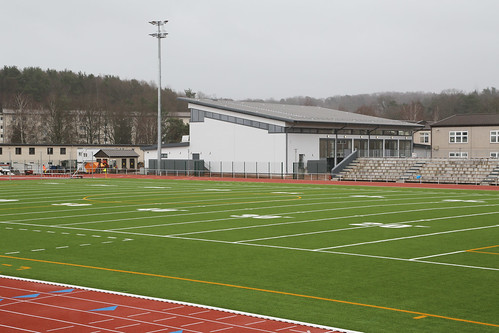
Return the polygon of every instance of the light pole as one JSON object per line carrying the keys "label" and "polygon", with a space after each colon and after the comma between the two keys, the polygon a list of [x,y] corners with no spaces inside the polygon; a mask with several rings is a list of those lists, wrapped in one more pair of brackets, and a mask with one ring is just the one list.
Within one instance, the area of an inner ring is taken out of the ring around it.
{"label": "light pole", "polygon": [[157,140],[157,162],[158,174],[161,174],[160,168],[162,143],[161,136],[161,39],[166,37],[168,35],[165,31],[161,31],[163,26],[169,21],[164,20],[162,21],[150,21],[149,23],[153,25],[157,26],[157,32],[149,35],[158,39],[158,74],[159,72],[158,79],[158,110],[157,131],[158,135]]}

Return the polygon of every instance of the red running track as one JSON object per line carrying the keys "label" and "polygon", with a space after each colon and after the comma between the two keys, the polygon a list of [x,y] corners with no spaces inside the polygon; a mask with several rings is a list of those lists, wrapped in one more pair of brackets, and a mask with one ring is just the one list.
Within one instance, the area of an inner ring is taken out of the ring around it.
{"label": "red running track", "polygon": [[162,333],[266,333],[270,332],[283,333],[312,333],[353,332],[340,329],[278,319],[220,309],[164,300],[56,284],[0,276],[0,333],[27,332],[67,333],[71,332],[92,333],[119,332]]}

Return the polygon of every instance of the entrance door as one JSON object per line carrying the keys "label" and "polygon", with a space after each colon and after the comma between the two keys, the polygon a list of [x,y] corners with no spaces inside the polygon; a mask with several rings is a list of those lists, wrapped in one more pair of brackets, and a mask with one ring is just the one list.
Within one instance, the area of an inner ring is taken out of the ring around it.
{"label": "entrance door", "polygon": [[122,169],[126,169],[127,167],[127,162],[126,164],[127,160],[126,159],[122,159],[121,167]]}
{"label": "entrance door", "polygon": [[129,161],[130,169],[135,169],[135,159],[131,158]]}

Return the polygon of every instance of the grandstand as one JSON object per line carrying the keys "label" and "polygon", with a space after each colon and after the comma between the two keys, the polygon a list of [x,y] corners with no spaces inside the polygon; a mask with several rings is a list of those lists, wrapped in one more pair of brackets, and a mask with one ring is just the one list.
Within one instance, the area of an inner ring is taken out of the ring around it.
{"label": "grandstand", "polygon": [[337,175],[335,175],[335,179],[353,181],[409,182],[444,183],[467,184],[498,185],[499,181],[499,160],[495,159],[435,159],[413,158],[358,158],[352,162],[341,172]]}

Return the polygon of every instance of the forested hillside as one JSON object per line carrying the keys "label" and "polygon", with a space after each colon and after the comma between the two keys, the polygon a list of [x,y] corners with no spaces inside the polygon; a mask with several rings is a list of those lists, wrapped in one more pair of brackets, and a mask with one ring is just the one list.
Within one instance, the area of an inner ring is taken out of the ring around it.
{"label": "forested hillside", "polygon": [[[10,134],[12,143],[67,143],[150,144],[156,142],[157,112],[157,86],[135,80],[123,80],[114,76],[97,76],[67,71],[43,70],[39,68],[26,68],[20,71],[17,67],[4,67],[0,72],[0,107],[4,110],[14,110],[16,121]],[[165,114],[164,126],[179,125],[178,122],[166,120],[166,113],[173,114],[187,109],[187,103],[177,99],[178,95],[169,89],[162,89],[162,109]],[[164,141],[171,141],[166,136]]]}
{"label": "forested hillside", "polygon": [[[17,143],[64,143],[151,144],[156,142],[157,102],[157,88],[154,83],[140,82],[136,80],[124,80],[114,76],[97,76],[67,71],[44,70],[34,67],[22,69],[5,66],[0,72],[0,109],[14,111],[16,120],[9,130],[6,142]],[[494,88],[488,88],[478,92],[467,93],[455,90],[449,90],[441,93],[401,92],[338,96],[321,99],[306,97],[292,97],[279,100],[266,100],[264,102],[319,106],[387,118],[415,121],[423,120],[434,121],[456,114],[489,113],[499,113],[499,91]],[[163,142],[178,142],[182,134],[187,134],[189,128],[176,119],[167,118],[166,114],[172,115],[187,111],[187,103],[177,99],[180,94],[169,89],[162,89],[163,129]],[[195,93],[188,89],[180,95],[195,97]],[[198,96],[205,96],[200,91]]]}
{"label": "forested hillside", "polygon": [[433,121],[440,120],[455,114],[492,113],[499,113],[499,91],[495,88],[488,88],[479,92],[475,91],[470,93],[467,93],[455,90],[448,90],[440,93],[406,92],[407,93],[398,92],[340,96],[330,97],[323,99],[316,99],[309,97],[295,97],[280,100],[280,103],[307,105],[314,105],[375,116],[394,119],[416,121],[422,120]]}

